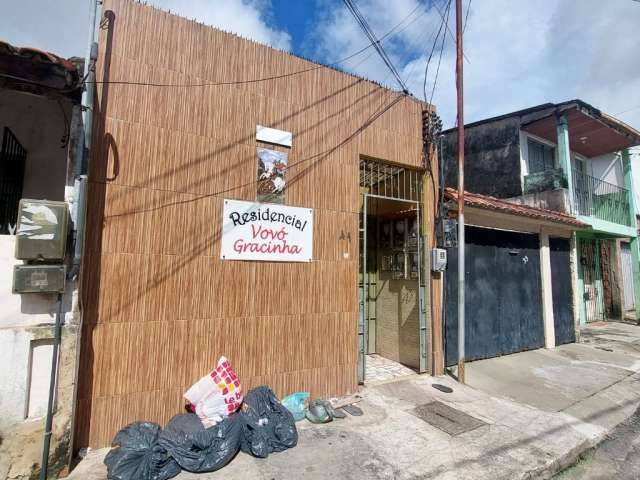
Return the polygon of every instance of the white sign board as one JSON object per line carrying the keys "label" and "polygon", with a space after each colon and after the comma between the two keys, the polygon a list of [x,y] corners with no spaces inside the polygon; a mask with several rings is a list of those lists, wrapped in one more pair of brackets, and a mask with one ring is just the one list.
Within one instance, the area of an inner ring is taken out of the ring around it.
{"label": "white sign board", "polygon": [[256,140],[274,144],[282,145],[288,147],[292,147],[292,133],[286,131],[265,127],[257,124],[256,129]]}
{"label": "white sign board", "polygon": [[281,205],[224,199],[224,203],[221,245],[221,259],[228,260],[247,260],[301,262],[308,262],[312,261],[313,237],[313,209],[300,208]]}

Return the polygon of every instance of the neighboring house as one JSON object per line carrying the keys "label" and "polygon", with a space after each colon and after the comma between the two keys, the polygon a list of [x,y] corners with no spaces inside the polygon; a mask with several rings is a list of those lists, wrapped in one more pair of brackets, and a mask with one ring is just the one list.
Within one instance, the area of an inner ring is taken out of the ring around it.
{"label": "neighboring house", "polygon": [[[465,186],[469,191],[492,196],[531,206],[540,207],[572,215],[588,226],[576,233],[578,265],[576,289],[581,323],[622,317],[626,311],[640,308],[640,290],[637,231],[635,224],[635,207],[629,148],[640,144],[640,132],[578,99],[556,104],[546,104],[465,125]],[[457,185],[457,170],[455,166],[456,142],[454,129],[444,132],[443,146],[447,186]]]}
{"label": "neighboring house", "polygon": [[[15,259],[17,238],[18,206],[21,199],[72,201],[77,150],[79,136],[81,60],[66,60],[50,53],[28,48],[18,48],[0,41],[0,196],[0,366],[0,478],[37,478],[43,449],[44,419],[47,411],[54,345],[54,324],[57,310],[57,293],[12,293],[14,267],[28,263]],[[52,477],[69,463],[76,363],[77,333],[79,329],[76,281],[69,279],[62,297],[62,329],[56,382],[50,464]],[[72,244],[70,239],[63,259],[48,262],[59,272],[64,263],[70,272]],[[37,270],[30,278],[42,289],[47,289],[48,276]],[[43,234],[41,242],[52,234]],[[61,212],[65,212],[66,205],[62,204]]]}
{"label": "neighboring house", "polygon": [[[465,196],[465,283],[465,360],[472,360],[493,357],[525,350],[554,346],[575,341],[578,322],[575,305],[577,300],[572,287],[576,272],[576,260],[574,232],[583,230],[587,226],[569,214],[513,203],[490,196],[467,192]],[[444,334],[445,362],[448,367],[457,364],[458,304],[458,258],[454,247],[449,254],[448,267],[445,273]],[[457,190],[447,188],[445,192],[450,215],[457,216]]]}

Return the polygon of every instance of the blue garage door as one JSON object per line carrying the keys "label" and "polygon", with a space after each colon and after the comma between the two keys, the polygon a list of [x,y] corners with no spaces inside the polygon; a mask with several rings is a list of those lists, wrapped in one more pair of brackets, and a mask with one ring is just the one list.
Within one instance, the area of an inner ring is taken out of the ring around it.
{"label": "blue garage door", "polygon": [[[466,243],[465,311],[466,329],[465,347],[467,360],[488,358],[530,349],[541,348],[544,343],[544,335],[541,302],[539,239],[537,235],[473,227],[465,227]],[[445,276],[445,361],[448,366],[457,364],[457,249],[449,249],[449,263]]]}

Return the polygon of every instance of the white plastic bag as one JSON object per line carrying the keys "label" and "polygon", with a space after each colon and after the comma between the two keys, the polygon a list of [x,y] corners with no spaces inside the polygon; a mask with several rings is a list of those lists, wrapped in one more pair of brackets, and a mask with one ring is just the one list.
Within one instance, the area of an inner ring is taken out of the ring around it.
{"label": "white plastic bag", "polygon": [[191,410],[197,414],[206,428],[211,427],[233,413],[238,410],[243,400],[242,388],[238,378],[228,360],[223,356],[219,360],[216,368],[192,386],[183,396],[191,403]]}

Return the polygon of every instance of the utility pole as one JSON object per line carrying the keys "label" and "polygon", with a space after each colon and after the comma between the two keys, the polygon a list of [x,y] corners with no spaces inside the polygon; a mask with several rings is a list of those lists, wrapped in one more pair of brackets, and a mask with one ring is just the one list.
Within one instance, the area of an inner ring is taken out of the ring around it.
{"label": "utility pole", "polygon": [[459,383],[465,383],[465,233],[464,210],[464,125],[463,102],[463,49],[462,26],[462,0],[456,0],[456,79],[457,101],[457,121],[458,159],[458,379]]}

